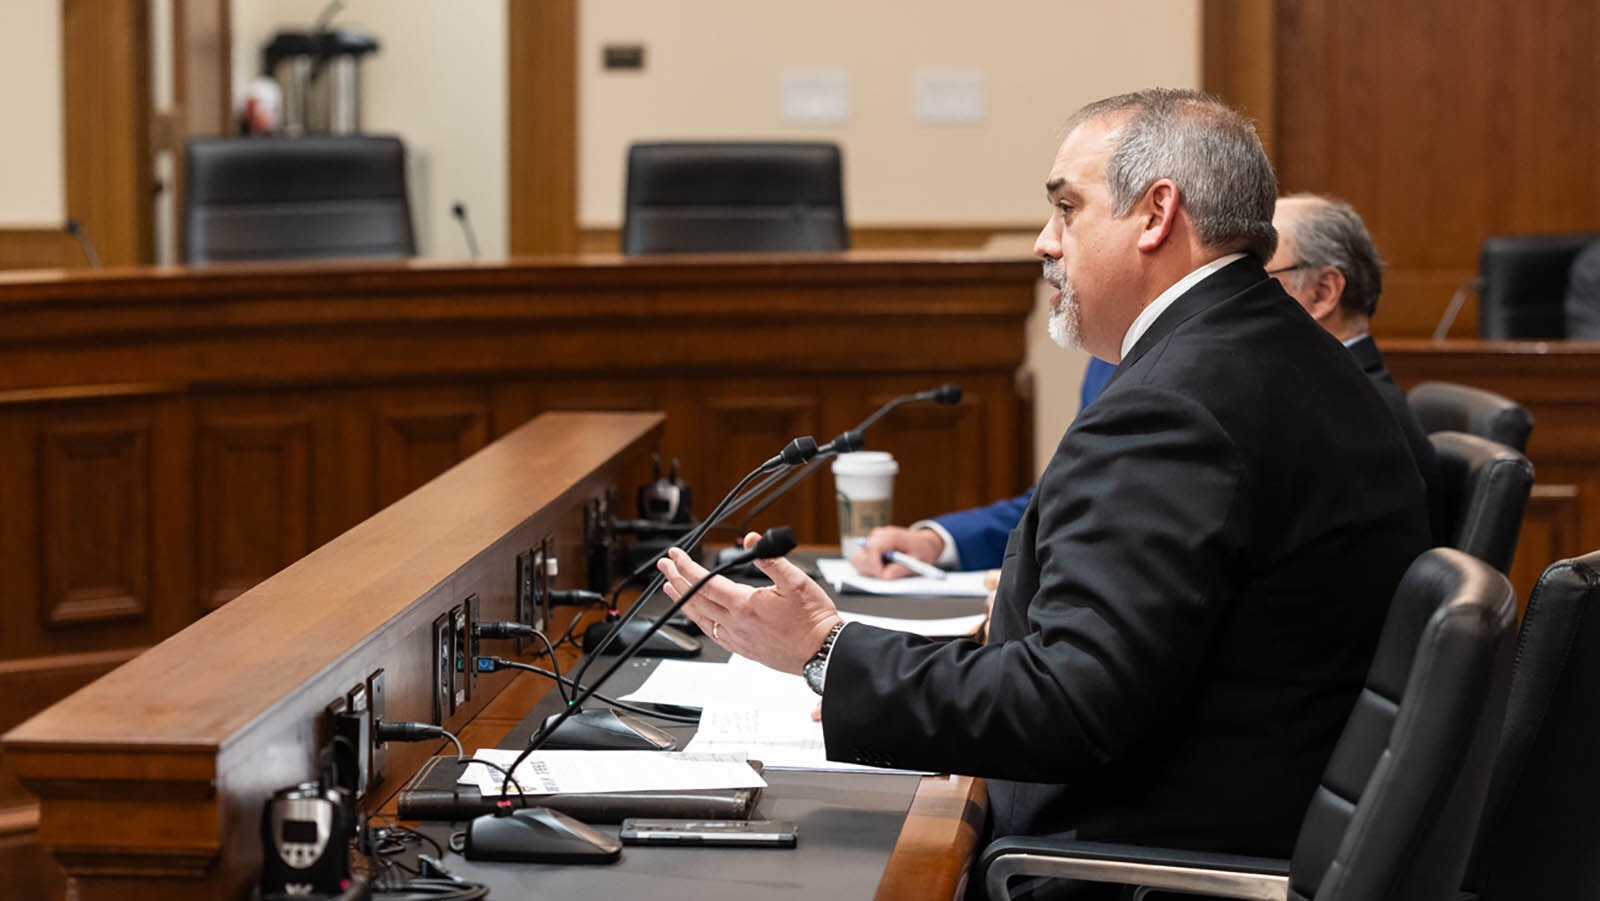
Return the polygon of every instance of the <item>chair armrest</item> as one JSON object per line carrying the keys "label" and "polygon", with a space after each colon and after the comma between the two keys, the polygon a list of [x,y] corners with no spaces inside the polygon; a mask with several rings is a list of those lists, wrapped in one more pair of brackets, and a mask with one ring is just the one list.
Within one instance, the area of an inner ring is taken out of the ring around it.
{"label": "chair armrest", "polygon": [[977,877],[983,880],[990,901],[1008,900],[1007,881],[1018,876],[1056,877],[1225,896],[1256,901],[1284,901],[1288,895],[1289,861],[1280,859],[1035,837],[1006,837],[989,844],[979,859]]}

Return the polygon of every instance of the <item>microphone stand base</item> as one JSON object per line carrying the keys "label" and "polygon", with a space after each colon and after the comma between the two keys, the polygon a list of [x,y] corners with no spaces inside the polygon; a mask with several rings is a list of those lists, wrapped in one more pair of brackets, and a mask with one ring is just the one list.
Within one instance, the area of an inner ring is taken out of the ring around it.
{"label": "microphone stand base", "polygon": [[[605,750],[673,750],[678,745],[675,737],[639,718],[608,708],[585,708],[572,715],[556,729],[542,745],[544,749]],[[546,719],[546,723],[560,714],[556,713]]]}
{"label": "microphone stand base", "polygon": [[621,841],[567,815],[544,807],[532,807],[479,816],[468,823],[463,856],[473,860],[566,863],[609,863],[620,859]]}

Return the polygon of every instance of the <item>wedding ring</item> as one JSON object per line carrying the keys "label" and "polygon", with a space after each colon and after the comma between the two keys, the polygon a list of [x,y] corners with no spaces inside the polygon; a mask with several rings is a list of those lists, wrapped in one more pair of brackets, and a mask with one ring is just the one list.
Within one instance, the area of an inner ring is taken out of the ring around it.
{"label": "wedding ring", "polygon": [[713,640],[718,640],[719,635],[720,623],[713,623],[712,634]]}

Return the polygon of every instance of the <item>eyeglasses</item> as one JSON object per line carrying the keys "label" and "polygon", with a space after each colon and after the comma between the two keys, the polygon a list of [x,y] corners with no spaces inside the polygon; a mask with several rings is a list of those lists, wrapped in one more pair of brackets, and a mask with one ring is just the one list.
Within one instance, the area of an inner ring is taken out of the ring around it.
{"label": "eyeglasses", "polygon": [[1275,276],[1279,274],[1309,268],[1305,263],[1295,263],[1290,265],[1266,271],[1269,276]]}

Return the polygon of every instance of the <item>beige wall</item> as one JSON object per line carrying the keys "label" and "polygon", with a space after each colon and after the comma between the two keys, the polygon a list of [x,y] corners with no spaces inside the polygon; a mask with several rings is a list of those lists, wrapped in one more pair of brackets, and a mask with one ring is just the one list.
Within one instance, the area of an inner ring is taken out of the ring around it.
{"label": "beige wall", "polygon": [[[504,257],[506,250],[506,83],[505,0],[349,0],[333,24],[366,29],[380,41],[381,51],[367,60],[364,123],[368,132],[398,134],[406,141],[411,162],[413,212],[421,253],[432,258],[465,258],[466,241],[449,211],[458,199],[467,206],[484,258]],[[232,0],[234,97],[241,96],[248,80],[260,70],[260,48],[278,29],[307,29],[326,5],[326,0]]]}
{"label": "beige wall", "polygon": [[0,100],[0,128],[5,135],[0,141],[0,227],[58,226],[65,219],[61,105],[60,0],[3,0],[0,4]]}
{"label": "beige wall", "polygon": [[[1109,94],[1150,85],[1195,86],[1199,79],[1199,12],[1197,0],[1006,0],[989,4],[958,0],[814,0],[798,4],[753,0],[589,0],[580,6],[580,220],[585,227],[619,225],[626,145],[634,140],[724,137],[837,140],[845,147],[847,212],[852,222],[866,225],[1027,223],[1043,215],[1042,182],[1056,138],[1054,126],[1080,103]],[[979,70],[985,87],[986,115],[977,125],[921,124],[912,107],[914,72],[925,67]],[[780,76],[786,70],[843,70],[849,78],[849,120],[826,126],[787,124],[780,115]],[[601,71],[601,46],[610,42],[646,44],[646,68],[642,73]]]}

